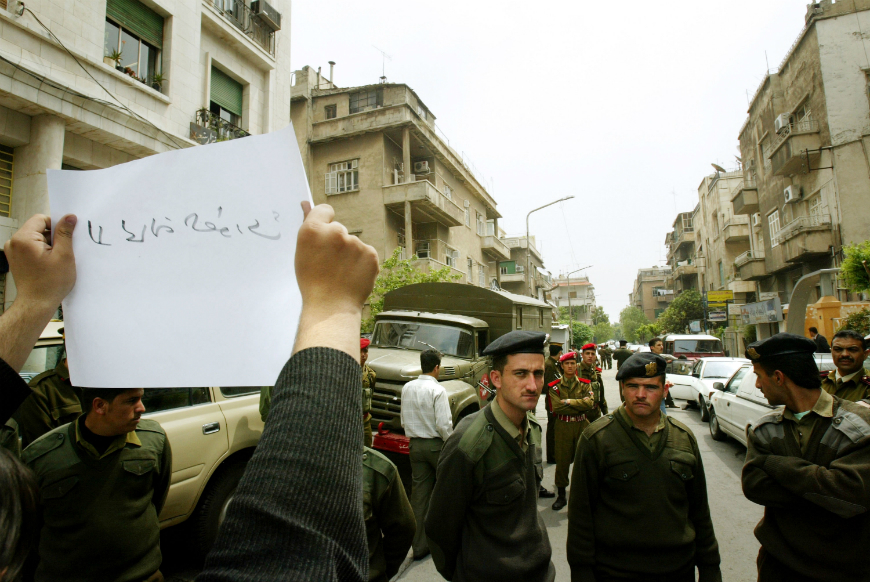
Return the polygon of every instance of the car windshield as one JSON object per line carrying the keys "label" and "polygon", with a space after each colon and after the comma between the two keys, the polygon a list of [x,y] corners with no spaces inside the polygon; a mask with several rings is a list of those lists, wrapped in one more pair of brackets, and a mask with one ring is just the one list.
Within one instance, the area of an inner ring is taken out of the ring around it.
{"label": "car windshield", "polygon": [[693,362],[685,360],[674,360],[668,364],[669,369],[668,373],[679,375],[690,375],[693,367]]}
{"label": "car windshield", "polygon": [[728,378],[745,362],[733,361],[722,361],[718,362],[708,362],[705,367],[702,374],[702,378]]}
{"label": "car windshield", "polygon": [[718,340],[703,340],[683,339],[674,341],[674,353],[722,353],[721,342]]}
{"label": "car windshield", "polygon": [[444,354],[466,358],[473,357],[474,342],[473,335],[468,331],[458,328],[444,325],[424,324],[402,321],[381,321],[376,324],[372,339],[372,346],[379,347],[393,347],[423,351],[427,349],[434,348]]}
{"label": "car windshield", "polygon": [[27,359],[20,372],[21,377],[28,382],[38,375],[47,370],[53,370],[61,359],[64,352],[63,345],[38,346],[33,349]]}

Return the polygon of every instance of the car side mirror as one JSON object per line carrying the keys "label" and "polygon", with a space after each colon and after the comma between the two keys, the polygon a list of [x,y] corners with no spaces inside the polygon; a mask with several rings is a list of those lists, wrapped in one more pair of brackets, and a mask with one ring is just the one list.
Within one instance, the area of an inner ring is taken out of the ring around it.
{"label": "car side mirror", "polygon": [[700,378],[700,373],[694,372],[691,375],[691,376],[696,378]]}
{"label": "car side mirror", "polygon": [[715,389],[720,391],[724,391],[725,389],[725,387],[723,383],[719,382],[714,382],[713,387]]}

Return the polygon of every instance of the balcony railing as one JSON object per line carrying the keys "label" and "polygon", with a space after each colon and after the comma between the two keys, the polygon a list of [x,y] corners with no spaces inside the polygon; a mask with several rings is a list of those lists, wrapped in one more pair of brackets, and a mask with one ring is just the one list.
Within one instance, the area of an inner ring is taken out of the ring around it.
{"label": "balcony railing", "polygon": [[232,24],[246,35],[253,41],[271,55],[275,55],[275,32],[252,12],[251,8],[245,0],[205,0],[215,8]]}
{"label": "balcony railing", "polygon": [[762,260],[766,257],[764,251],[752,251],[750,250],[738,255],[734,261],[734,266],[739,267],[751,261],[756,260]]}
{"label": "balcony railing", "polygon": [[819,122],[815,120],[805,118],[804,120],[791,124],[783,128],[782,130],[773,141],[770,151],[771,155],[778,149],[780,145],[787,140],[790,136],[805,133],[814,133],[819,132]]}
{"label": "balcony railing", "polygon": [[792,221],[779,230],[771,239],[771,246],[776,246],[794,237],[802,231],[812,228],[824,227],[831,224],[831,215],[819,213],[800,217]]}
{"label": "balcony railing", "polygon": [[[197,141],[202,144],[211,143],[215,141],[223,141],[250,136],[250,134],[246,131],[225,120],[219,116],[214,114],[209,109],[201,109],[196,112],[195,119],[195,124],[200,127],[208,131],[204,132],[204,136],[197,136]],[[213,135],[207,135],[209,131],[213,132]]]}

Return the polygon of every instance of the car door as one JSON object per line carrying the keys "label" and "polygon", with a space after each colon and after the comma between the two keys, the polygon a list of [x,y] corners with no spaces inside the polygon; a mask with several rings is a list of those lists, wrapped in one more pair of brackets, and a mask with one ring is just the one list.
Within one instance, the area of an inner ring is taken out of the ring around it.
{"label": "car door", "polygon": [[223,387],[215,389],[215,395],[226,421],[229,450],[231,454],[243,449],[257,446],[263,431],[264,425],[259,413],[259,406],[261,387]]}
{"label": "car door", "polygon": [[670,365],[672,372],[667,375],[667,380],[672,383],[669,393],[673,398],[685,400],[691,399],[693,394],[692,383],[694,379],[691,374],[693,369],[690,362],[683,360],[674,360]]}
{"label": "car door", "polygon": [[211,389],[204,388],[148,388],[142,398],[146,409],[145,417],[159,422],[167,435],[172,449],[172,473],[171,484],[167,499],[160,516],[161,524],[167,525],[171,519],[185,516],[192,512],[210,471],[228,451],[228,440],[225,419]]}
{"label": "car door", "polygon": [[749,371],[741,382],[736,397],[732,406],[732,416],[734,431],[734,437],[746,447],[746,427],[775,408],[769,404],[760,389],[756,388],[756,373]]}
{"label": "car door", "polygon": [[735,431],[733,416],[734,404],[738,390],[742,381],[751,370],[749,367],[743,367],[735,373],[725,386],[725,388],[716,400],[715,412],[719,420],[719,424],[721,429],[728,434],[733,436]]}

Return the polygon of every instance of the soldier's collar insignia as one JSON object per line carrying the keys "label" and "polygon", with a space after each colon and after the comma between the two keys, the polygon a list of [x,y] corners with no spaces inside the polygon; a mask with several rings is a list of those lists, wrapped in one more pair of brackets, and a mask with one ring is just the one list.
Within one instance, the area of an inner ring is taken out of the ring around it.
{"label": "soldier's collar insignia", "polygon": [[756,359],[760,359],[760,355],[756,350],[755,348],[748,348],[746,351],[746,355],[751,359],[756,360]]}
{"label": "soldier's collar insignia", "polygon": [[645,375],[648,377],[654,377],[657,373],[657,362],[651,362],[645,365]]}

